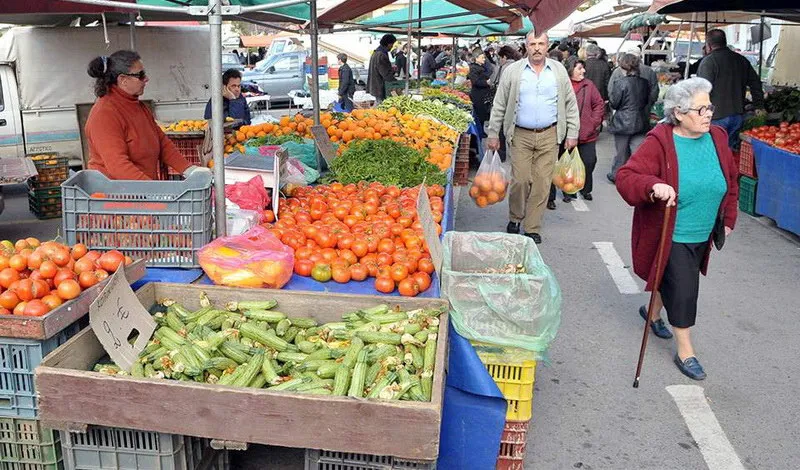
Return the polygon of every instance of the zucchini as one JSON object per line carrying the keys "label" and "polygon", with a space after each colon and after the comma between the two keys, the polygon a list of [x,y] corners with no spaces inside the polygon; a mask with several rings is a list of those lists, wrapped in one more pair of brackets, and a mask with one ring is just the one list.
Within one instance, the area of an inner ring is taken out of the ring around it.
{"label": "zucchini", "polygon": [[387,357],[394,355],[397,351],[397,347],[389,344],[377,344],[377,347],[372,350],[368,353],[367,361],[372,363],[381,361]]}
{"label": "zucchini", "polygon": [[325,379],[334,378],[338,369],[340,365],[334,361],[332,361],[328,364],[322,365],[318,368],[316,372],[319,377]]}
{"label": "zucchini", "polygon": [[386,324],[395,323],[404,320],[408,320],[408,316],[404,313],[401,312],[397,313],[389,313],[377,315],[365,315],[365,318],[371,322],[377,322],[381,324]]}
{"label": "zucchini", "polygon": [[344,364],[340,364],[336,372],[334,379],[334,384],[332,394],[338,396],[345,396],[348,392],[350,381],[350,368]]}
{"label": "zucchini", "polygon": [[256,377],[250,383],[247,387],[250,388],[263,388],[267,383],[265,377],[260,373],[256,375]]}
{"label": "zucchini", "polygon": [[303,353],[280,352],[276,355],[276,359],[281,362],[290,362],[301,363],[307,360],[307,355]]}
{"label": "zucchini", "polygon": [[293,379],[289,380],[277,385],[268,388],[268,390],[281,391],[294,391],[298,387],[304,383],[308,382],[308,379],[298,378]]}
{"label": "zucchini", "polygon": [[298,349],[302,352],[308,354],[312,353],[313,352],[317,349],[317,344],[309,342],[310,341],[302,341],[298,343],[297,342]]}
{"label": "zucchini", "polygon": [[366,356],[367,352],[362,349],[359,353],[354,369],[349,389],[347,395],[353,397],[362,398],[367,369]]}
{"label": "zucchini", "polygon": [[230,311],[263,310],[269,310],[277,306],[277,301],[273,299],[268,299],[268,300],[229,302],[225,305],[225,308]]}
{"label": "zucchini", "polygon": [[302,392],[303,393],[305,393],[315,395],[332,395],[332,391],[329,388],[325,387],[319,387],[313,389]]}
{"label": "zucchini", "polygon": [[304,371],[309,371],[314,372],[318,371],[322,367],[328,365],[336,365],[337,363],[332,360],[321,360],[307,360],[301,363],[298,367],[299,370]]}
{"label": "zucchini", "polygon": [[280,380],[278,373],[272,359],[268,357],[265,357],[262,364],[261,368],[261,372],[265,379],[267,384],[272,385],[277,384]]}
{"label": "zucchini", "polygon": [[388,389],[385,393],[381,393],[389,387],[394,383],[396,379],[396,375],[394,372],[390,372],[382,377],[379,381],[370,391],[367,395],[367,398],[384,398],[391,397],[392,392]]}
{"label": "zucchini", "polygon": [[223,371],[230,369],[235,369],[239,364],[235,361],[227,357],[222,356],[220,357],[214,357],[207,360],[204,364],[204,369],[206,370],[215,369]]}
{"label": "zucchini", "polygon": [[219,352],[238,363],[242,364],[246,362],[250,359],[250,355],[242,350],[242,346],[240,343],[232,341],[225,341],[219,348]]}
{"label": "zucchini", "polygon": [[248,310],[244,312],[244,316],[250,320],[263,321],[271,323],[277,323],[287,318],[287,316],[283,313],[275,311],[261,310]]}
{"label": "zucchini", "polygon": [[264,358],[264,353],[257,353],[251,358],[249,362],[239,367],[245,367],[245,368],[241,375],[232,382],[233,386],[245,387],[249,385],[261,371]]}
{"label": "zucchini", "polygon": [[349,368],[353,367],[357,360],[360,353],[364,347],[364,343],[359,337],[355,337],[352,341],[350,347],[347,352],[343,360],[342,364],[346,365]]}
{"label": "zucchini", "polygon": [[243,323],[239,329],[240,334],[246,337],[250,338],[278,351],[286,351],[288,347],[288,343],[282,339],[277,337],[273,331],[266,332],[257,326],[249,323]]}
{"label": "zucchini", "polygon": [[310,353],[308,353],[307,360],[316,359],[328,359],[332,358],[331,350],[327,346],[323,346],[318,349]]}
{"label": "zucchini", "polygon": [[431,333],[428,337],[424,350],[423,365],[423,369],[426,371],[433,371],[435,364],[436,354],[437,338],[437,334]]}
{"label": "zucchini", "polygon": [[245,370],[246,366],[242,365],[236,368],[233,372],[227,373],[223,373],[222,377],[219,378],[218,385],[231,385]]}
{"label": "zucchini", "polygon": [[381,304],[373,307],[368,308],[359,310],[359,313],[364,316],[373,315],[377,315],[386,314],[389,310],[389,306],[385,304]]}
{"label": "zucchini", "polygon": [[133,377],[141,378],[145,377],[144,370],[144,366],[140,361],[139,363],[138,361],[133,364],[131,368],[130,375]]}
{"label": "zucchini", "polygon": [[356,336],[362,340],[366,343],[382,343],[387,344],[400,345],[401,343],[402,336],[398,334],[393,333],[371,332],[364,331],[356,332]]}
{"label": "zucchini", "polygon": [[164,326],[155,331],[156,337],[163,341],[165,339],[174,344],[182,345],[186,343],[185,338],[167,326]]}
{"label": "zucchini", "polygon": [[297,345],[293,343],[294,339],[301,330],[297,326],[291,325],[287,330],[283,336],[283,339],[288,342],[290,347],[296,347]]}
{"label": "zucchini", "polygon": [[365,379],[365,384],[370,385],[374,384],[378,377],[383,367],[380,362],[376,362],[367,368],[367,373]]}
{"label": "zucchini", "polygon": [[168,309],[165,318],[167,326],[178,333],[186,331],[186,325],[181,320],[178,315],[175,311]]}
{"label": "zucchini", "polygon": [[312,318],[297,317],[291,319],[292,324],[302,329],[306,329],[318,326],[318,322]]}
{"label": "zucchini", "polygon": [[275,332],[279,337],[283,337],[286,333],[288,329],[292,324],[290,320],[288,318],[284,318],[278,322],[275,328]]}

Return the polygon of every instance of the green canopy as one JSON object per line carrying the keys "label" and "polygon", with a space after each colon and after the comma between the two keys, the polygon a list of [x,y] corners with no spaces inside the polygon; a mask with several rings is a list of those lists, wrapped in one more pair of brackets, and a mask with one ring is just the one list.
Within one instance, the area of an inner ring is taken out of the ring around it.
{"label": "green canopy", "polygon": [[[293,5],[266,10],[266,14],[284,17],[288,20],[295,20],[310,21],[310,6],[306,3]],[[180,4],[187,6],[208,6],[208,0],[183,0],[179,3],[175,1],[165,0],[136,0],[136,4],[155,6],[165,6],[170,7],[181,6]],[[230,5],[251,6],[256,6],[261,5],[268,6],[280,0],[230,0]],[[253,12],[245,15],[256,20],[260,13]]]}
{"label": "green canopy", "polygon": [[[440,34],[460,36],[482,36],[505,35],[509,25],[496,19],[479,14],[471,14],[468,10],[443,0],[427,0],[422,3],[422,19],[420,28],[418,3],[413,5],[412,28],[416,31],[420,30],[424,33]],[[359,23],[367,28],[381,31],[406,32],[409,16],[407,8],[403,8]],[[511,34],[521,34],[532,29],[531,21],[525,17],[523,24],[523,30]],[[424,18],[439,18],[426,20]]]}

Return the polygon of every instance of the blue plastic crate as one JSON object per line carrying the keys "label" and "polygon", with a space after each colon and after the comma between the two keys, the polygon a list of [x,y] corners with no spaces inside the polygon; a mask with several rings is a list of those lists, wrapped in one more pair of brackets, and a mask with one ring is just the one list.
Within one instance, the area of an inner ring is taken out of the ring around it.
{"label": "blue plastic crate", "polygon": [[44,357],[80,331],[81,327],[86,322],[79,320],[48,340],[42,341],[16,338],[0,337],[0,417],[36,418],[38,413],[37,396],[34,385],[34,370],[41,362]]}

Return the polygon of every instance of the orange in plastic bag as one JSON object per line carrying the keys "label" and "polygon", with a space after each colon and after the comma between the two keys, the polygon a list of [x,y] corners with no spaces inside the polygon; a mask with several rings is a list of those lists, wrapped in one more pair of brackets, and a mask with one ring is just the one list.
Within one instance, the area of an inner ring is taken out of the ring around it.
{"label": "orange in plastic bag", "polygon": [[555,165],[553,180],[553,184],[567,194],[575,194],[584,188],[585,182],[585,168],[580,156],[577,146],[571,153],[565,150],[561,158]]}
{"label": "orange in plastic bag", "polygon": [[507,169],[503,166],[498,153],[487,151],[482,161],[472,185],[469,190],[470,196],[475,202],[481,208],[497,203],[505,199],[510,180]]}
{"label": "orange in plastic bag", "polygon": [[216,284],[234,287],[271,288],[282,288],[292,276],[294,264],[293,250],[284,244],[273,234],[261,226],[257,226],[242,235],[218,238],[202,248],[198,254],[200,265],[208,276]]}

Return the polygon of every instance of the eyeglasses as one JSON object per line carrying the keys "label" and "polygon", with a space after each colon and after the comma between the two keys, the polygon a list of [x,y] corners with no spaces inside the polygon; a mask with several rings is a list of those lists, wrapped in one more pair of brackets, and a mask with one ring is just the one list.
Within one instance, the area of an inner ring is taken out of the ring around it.
{"label": "eyeglasses", "polygon": [[712,113],[713,114],[715,110],[715,105],[711,104],[712,105],[702,106],[699,108],[690,108],[685,112],[696,111],[700,116],[704,115],[708,112]]}
{"label": "eyeglasses", "polygon": [[143,80],[147,78],[146,71],[142,70],[136,73],[121,73],[121,75],[129,76],[132,77],[136,78],[140,80]]}

